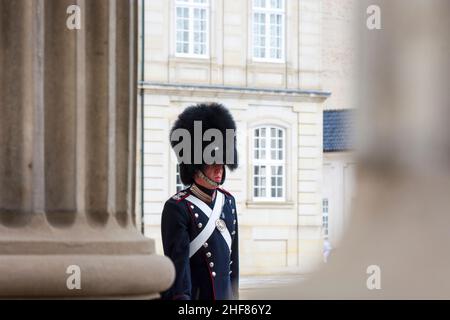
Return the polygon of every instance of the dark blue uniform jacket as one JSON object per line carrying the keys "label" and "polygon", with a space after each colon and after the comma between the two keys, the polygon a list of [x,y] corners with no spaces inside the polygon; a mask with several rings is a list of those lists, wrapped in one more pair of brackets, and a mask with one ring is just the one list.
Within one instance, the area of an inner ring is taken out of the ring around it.
{"label": "dark blue uniform jacket", "polygon": [[[218,228],[214,228],[212,235],[190,259],[189,256],[189,244],[201,232],[208,222],[209,218],[197,206],[186,199],[190,195],[194,196],[189,189],[185,189],[169,199],[165,204],[162,215],[161,228],[164,254],[170,258],[175,265],[176,273],[176,278],[172,287],[161,295],[163,299],[188,300],[231,300],[239,298],[238,228],[236,206],[234,196],[222,189],[216,191],[224,194],[224,203],[221,214],[221,218],[225,223],[231,237],[231,250]],[[215,199],[208,207],[213,208],[215,204]]]}

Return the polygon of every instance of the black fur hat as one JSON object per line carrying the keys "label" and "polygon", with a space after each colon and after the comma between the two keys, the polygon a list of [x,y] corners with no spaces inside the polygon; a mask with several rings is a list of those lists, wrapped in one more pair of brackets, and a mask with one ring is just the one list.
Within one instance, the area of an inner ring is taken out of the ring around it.
{"label": "black fur hat", "polygon": [[[192,140],[191,143],[191,153],[189,158],[181,152],[177,155],[180,168],[180,178],[184,185],[191,185],[194,181],[194,176],[197,171],[202,170],[206,163],[201,155],[201,163],[194,163],[195,158],[194,151],[195,143],[194,138],[199,138],[194,136],[194,121],[201,121],[201,140],[196,143],[200,143],[202,155],[206,147],[216,141],[203,141],[203,135],[209,129],[215,129],[219,130],[223,138],[223,156],[216,162],[224,164],[231,170],[237,169],[238,163],[236,141],[236,124],[231,114],[227,108],[220,104],[216,103],[206,103],[195,105],[188,107],[179,115],[172,128],[170,134],[170,138],[172,149],[182,141],[182,139],[174,139],[173,132],[177,129],[184,129],[188,131]],[[234,135],[227,134],[227,129],[233,129]],[[225,170],[224,172],[221,184],[223,184],[225,177]],[[235,152],[227,157],[227,152]],[[233,146],[230,151],[229,146]],[[215,155],[214,151],[210,154]],[[187,159],[189,161],[182,161]]]}

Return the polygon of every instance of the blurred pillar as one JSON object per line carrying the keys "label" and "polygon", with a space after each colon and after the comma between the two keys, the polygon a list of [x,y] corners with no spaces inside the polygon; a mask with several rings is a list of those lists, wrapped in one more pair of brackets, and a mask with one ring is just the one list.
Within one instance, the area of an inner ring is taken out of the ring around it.
{"label": "blurred pillar", "polygon": [[[450,299],[450,293],[450,213],[450,107],[450,2],[446,0],[368,0],[359,2],[357,29],[360,33],[359,44],[359,86],[358,90],[359,126],[358,174],[357,195],[350,226],[339,248],[332,253],[328,264],[306,281],[290,288],[258,293],[251,298],[300,299]],[[367,7],[377,5],[381,11],[381,30],[371,30],[366,27]]]}
{"label": "blurred pillar", "polygon": [[[65,0],[0,0],[0,272],[0,297],[16,297],[157,298],[159,292],[169,287],[174,276],[174,270],[169,260],[155,254],[154,241],[143,237],[136,228],[134,212],[135,160],[136,132],[137,4],[135,0],[79,1]],[[67,8],[76,3],[81,9],[81,29],[70,30],[66,24],[68,17]],[[79,274],[68,266],[79,266],[81,289],[72,289],[66,284]]]}

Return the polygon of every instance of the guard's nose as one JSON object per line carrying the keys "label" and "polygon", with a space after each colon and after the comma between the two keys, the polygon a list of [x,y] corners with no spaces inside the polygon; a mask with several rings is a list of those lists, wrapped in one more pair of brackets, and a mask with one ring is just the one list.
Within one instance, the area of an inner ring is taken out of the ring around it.
{"label": "guard's nose", "polygon": [[217,174],[222,173],[223,165],[216,165],[214,169],[214,173]]}

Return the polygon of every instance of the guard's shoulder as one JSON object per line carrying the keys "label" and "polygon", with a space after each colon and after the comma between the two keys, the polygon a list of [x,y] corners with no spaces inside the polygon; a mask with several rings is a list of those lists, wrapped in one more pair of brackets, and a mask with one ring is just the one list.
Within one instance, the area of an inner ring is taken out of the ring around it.
{"label": "guard's shoulder", "polygon": [[186,190],[181,190],[170,198],[169,200],[171,200],[177,203],[178,203],[183,200],[189,196],[189,192]]}
{"label": "guard's shoulder", "polygon": [[224,193],[227,198],[229,198],[234,199],[233,195],[229,192],[226,190],[222,188],[218,188],[218,190],[219,190],[223,193]]}

